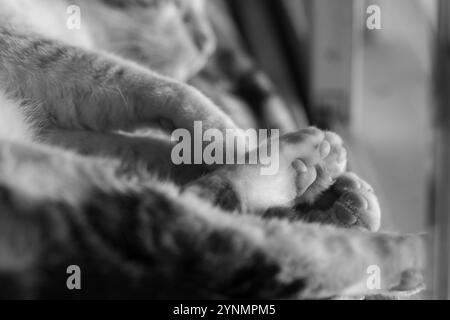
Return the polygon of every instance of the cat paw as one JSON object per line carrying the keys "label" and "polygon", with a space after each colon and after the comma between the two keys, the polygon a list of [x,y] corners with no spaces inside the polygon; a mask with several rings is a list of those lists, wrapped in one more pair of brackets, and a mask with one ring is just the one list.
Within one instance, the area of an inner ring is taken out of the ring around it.
{"label": "cat paw", "polygon": [[[264,168],[261,164],[227,167],[228,176],[234,183],[239,193],[244,196],[250,207],[265,209],[275,206],[291,206],[295,203],[311,203],[325,190],[332,184],[333,180],[345,170],[347,159],[341,138],[333,133],[323,131],[312,127],[280,137],[274,137],[265,143],[272,144],[270,148],[273,153],[274,142],[278,143],[279,149],[276,158],[272,157],[272,163],[270,172],[260,171]],[[258,152],[262,145],[253,152]]]}
{"label": "cat paw", "polygon": [[330,223],[341,227],[362,229],[375,232],[380,228],[381,218],[379,203],[372,187],[366,182],[353,173],[347,172],[338,177],[335,182],[317,201],[315,205],[318,211],[311,210],[308,219],[311,222],[321,222]]}
{"label": "cat paw", "polygon": [[[284,137],[289,144],[296,139],[293,137],[300,137],[304,139],[302,143],[308,143],[308,138],[304,138],[305,135],[311,137],[309,143],[313,143],[316,138],[314,146],[315,151],[295,159],[292,164],[296,171],[296,186],[297,192],[296,203],[312,203],[324,190],[328,189],[335,179],[345,171],[347,163],[347,152],[343,145],[342,139],[336,134],[332,132],[325,132],[313,127]],[[290,147],[295,149],[295,144]]]}

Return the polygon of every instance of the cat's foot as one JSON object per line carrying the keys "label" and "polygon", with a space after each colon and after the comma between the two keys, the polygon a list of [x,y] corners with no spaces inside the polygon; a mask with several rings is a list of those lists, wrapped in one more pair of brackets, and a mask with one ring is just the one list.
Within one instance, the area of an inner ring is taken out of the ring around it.
{"label": "cat's foot", "polygon": [[304,214],[307,210],[306,216],[308,221],[313,222],[328,223],[347,228],[358,228],[372,231],[376,231],[380,228],[381,218],[379,203],[372,187],[366,182],[353,173],[345,173],[338,177],[336,181],[328,190],[324,192],[312,207],[308,209],[304,206],[297,209]]}
{"label": "cat's foot", "polygon": [[[275,206],[291,206],[295,203],[311,203],[325,190],[332,184],[333,180],[345,170],[347,161],[346,152],[343,146],[342,140],[338,135],[311,127],[298,132],[286,135],[279,138],[274,138],[265,143],[274,145],[274,139],[277,139],[279,150],[270,147],[272,153],[270,168],[261,164],[251,165],[233,166],[226,168],[229,179],[233,181],[238,193],[243,197],[249,206],[258,209],[264,209]],[[257,152],[265,145],[261,145],[258,149],[252,152]]]}
{"label": "cat's foot", "polygon": [[[342,139],[335,133],[327,131],[325,132],[315,128],[310,128],[305,131],[319,136],[323,134],[323,139],[320,145],[317,147],[321,158],[317,161],[313,162],[308,162],[308,157],[295,159],[293,165],[297,170],[297,194],[296,203],[313,203],[321,193],[329,188],[335,179],[345,171],[347,164],[347,152],[343,145]],[[314,179],[309,178],[314,177]]]}

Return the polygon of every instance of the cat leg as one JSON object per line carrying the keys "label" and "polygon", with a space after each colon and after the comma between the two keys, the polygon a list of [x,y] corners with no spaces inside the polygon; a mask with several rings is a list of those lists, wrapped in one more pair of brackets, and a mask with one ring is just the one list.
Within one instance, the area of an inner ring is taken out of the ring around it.
{"label": "cat leg", "polygon": [[[232,206],[254,211],[263,211],[272,207],[290,207],[295,203],[313,203],[321,193],[329,187],[335,178],[342,174],[346,166],[346,151],[343,146],[341,138],[334,133],[322,131],[316,128],[310,128],[294,133],[283,136],[277,140],[272,139],[264,143],[270,144],[279,143],[279,158],[275,157],[271,158],[274,171],[264,174],[263,165],[227,165],[185,187],[219,205],[217,198],[228,188],[233,199],[237,197],[239,204]],[[252,152],[257,152],[263,147],[261,146]],[[216,188],[206,187],[211,185],[217,186]]]}
{"label": "cat leg", "polygon": [[210,171],[207,165],[188,165],[186,164],[174,165],[171,159],[171,154],[174,143],[167,137],[162,134],[146,134],[142,136],[131,136],[127,134],[113,133],[101,133],[78,130],[62,130],[53,129],[42,131],[39,140],[43,142],[74,151],[82,155],[110,158],[120,161],[123,171],[139,171],[143,170],[156,175],[161,178],[169,179],[174,182],[183,184],[196,179]]}
{"label": "cat leg", "polygon": [[25,111],[30,119],[34,120],[37,127],[98,131],[129,130],[158,122],[168,123],[175,128],[184,128],[193,131],[194,121],[202,120],[204,129],[212,128],[223,130],[228,128],[236,129],[234,122],[221,110],[197,90],[192,87],[159,75],[145,68],[114,56],[85,50],[30,34],[25,35],[13,29],[0,26],[0,84],[10,96],[26,103]]}
{"label": "cat leg", "polygon": [[338,177],[333,185],[327,190],[311,205],[300,205],[296,207],[297,214],[304,220],[311,222],[325,223],[347,228],[359,228],[371,231],[378,231],[381,224],[381,214],[378,200],[371,186],[366,182],[357,176],[355,173],[347,172]]}

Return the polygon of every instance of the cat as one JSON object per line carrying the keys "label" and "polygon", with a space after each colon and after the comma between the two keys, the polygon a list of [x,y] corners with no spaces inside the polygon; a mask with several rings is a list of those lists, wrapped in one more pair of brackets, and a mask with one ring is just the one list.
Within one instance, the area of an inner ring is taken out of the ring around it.
{"label": "cat", "polygon": [[[241,130],[225,112],[197,90],[184,83],[205,65],[213,50],[204,40],[212,36],[204,16],[202,1],[150,0],[77,0],[0,0],[0,298],[327,298],[339,295],[360,295],[413,288],[421,283],[403,281],[424,269],[424,241],[417,236],[374,233],[380,226],[380,210],[373,189],[355,174],[346,172],[346,150],[339,135],[310,127],[280,137],[280,169],[275,176],[261,176],[258,165],[194,166],[173,166],[170,160],[171,140],[157,136],[138,137],[121,133],[152,125],[168,129],[183,128],[192,131],[194,121],[201,119],[205,128]],[[74,32],[65,28],[65,9],[73,3],[81,7],[82,29]],[[75,264],[82,269],[83,290],[71,291],[66,288],[67,268]],[[382,271],[380,290],[375,292],[366,286],[367,267],[377,265]],[[190,173],[181,186],[157,177],[165,174],[169,177]],[[132,163],[145,164],[131,168]]]}

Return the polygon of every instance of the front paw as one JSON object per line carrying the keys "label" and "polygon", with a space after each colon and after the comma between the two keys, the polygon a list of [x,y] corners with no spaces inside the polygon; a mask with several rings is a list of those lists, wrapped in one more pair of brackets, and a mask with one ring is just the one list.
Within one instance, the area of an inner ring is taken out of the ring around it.
{"label": "front paw", "polygon": [[[238,192],[244,196],[251,207],[258,209],[265,209],[276,206],[291,206],[295,203],[311,203],[325,190],[330,186],[335,178],[345,170],[346,164],[346,153],[341,140],[336,134],[325,132],[316,128],[310,128],[278,138],[273,138],[265,143],[273,145],[274,141],[278,142],[279,150],[276,157],[271,158],[277,164],[271,167],[270,174],[263,174],[264,167],[260,164],[256,165],[233,166],[225,169],[230,180],[234,182]],[[258,152],[262,145],[253,152]]]}
{"label": "front paw", "polygon": [[332,213],[337,221],[341,224],[347,227],[358,227],[372,231],[376,231],[380,228],[381,220],[381,216],[379,204],[372,187],[366,182],[353,173],[345,173],[337,179],[332,189],[339,197],[333,207]]}
{"label": "front paw", "polygon": [[342,139],[336,134],[332,132],[325,132],[315,128],[310,128],[305,130],[309,134],[322,137],[321,141],[315,145],[316,152],[312,152],[304,157],[300,157],[293,161],[293,165],[297,172],[296,186],[298,191],[296,199],[296,203],[313,203],[321,193],[330,187],[334,180],[345,171],[347,164],[347,152],[343,145]]}
{"label": "front paw", "polygon": [[309,222],[327,223],[346,228],[357,228],[375,232],[380,228],[381,220],[381,216],[379,204],[372,187],[366,182],[353,173],[348,172],[339,176],[334,184],[319,197],[312,205],[308,206],[303,205],[297,207],[299,214],[305,216]]}

